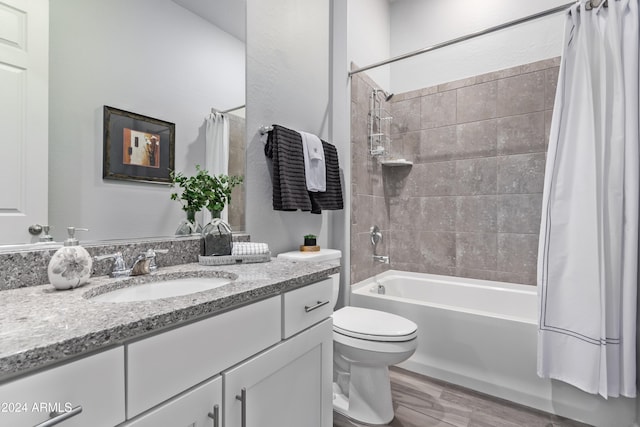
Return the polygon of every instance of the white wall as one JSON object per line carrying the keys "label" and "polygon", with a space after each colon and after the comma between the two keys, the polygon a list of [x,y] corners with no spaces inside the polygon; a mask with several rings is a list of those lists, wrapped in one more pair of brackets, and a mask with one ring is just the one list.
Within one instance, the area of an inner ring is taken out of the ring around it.
{"label": "white wall", "polygon": [[[329,73],[330,69],[329,42],[330,4],[325,0],[307,0],[303,2],[295,0],[247,0],[247,136],[248,140],[246,184],[247,198],[246,222],[253,241],[267,242],[273,254],[298,249],[304,235],[310,233],[318,235],[320,246],[326,247],[328,243],[328,211],[318,215],[300,211],[292,212],[274,211],[272,207],[272,183],[268,165],[258,131],[261,125],[279,124],[290,128],[314,133],[324,139],[328,139],[328,125],[330,112],[329,91]],[[348,159],[341,159],[341,167],[348,165]]]}
{"label": "white wall", "polygon": [[[391,39],[390,16],[389,0],[348,0],[347,12],[348,16],[348,55],[349,61],[360,67],[388,59],[391,55],[390,44]],[[389,90],[391,81],[389,67],[380,67],[367,72],[382,88]]]}
{"label": "white wall", "polygon": [[[497,32],[398,62],[386,67],[391,67],[391,91],[398,93],[430,86],[553,57],[561,55],[564,21],[562,12]],[[486,0],[480,3],[463,0],[399,0],[391,2],[390,11],[391,32],[390,47],[391,56],[396,56],[482,30],[568,3],[568,0],[540,0],[536,1]]]}
{"label": "white wall", "polygon": [[91,231],[78,237],[88,240],[172,235],[183,213],[178,202],[169,200],[170,190],[167,185],[102,180],[102,155],[103,149],[102,108],[106,105],[176,123],[176,170],[194,173],[196,162],[204,166],[204,119],[212,107],[224,109],[244,104],[245,74],[244,43],[169,0],[55,0],[50,3],[50,148],[49,219],[56,241],[64,237],[66,226],[88,227]]}

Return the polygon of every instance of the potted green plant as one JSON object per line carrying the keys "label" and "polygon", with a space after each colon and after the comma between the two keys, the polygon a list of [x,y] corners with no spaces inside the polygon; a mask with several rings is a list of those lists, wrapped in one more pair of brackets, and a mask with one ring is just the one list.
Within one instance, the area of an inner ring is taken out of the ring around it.
{"label": "potted green plant", "polygon": [[[200,211],[204,208],[208,209],[214,218],[219,218],[220,213],[231,200],[231,193],[234,187],[243,181],[242,176],[212,175],[198,165],[196,165],[196,174],[192,176],[185,176],[182,172],[170,171],[171,188],[175,190],[171,193],[171,199],[180,201],[182,208],[187,213],[187,220],[183,221],[175,234],[190,234],[203,230],[195,220],[195,213]],[[191,223],[190,231],[188,228]]]}
{"label": "potted green plant", "polygon": [[205,207],[211,212],[212,217],[219,217],[220,213],[231,201],[231,195],[233,188],[243,182],[243,176],[229,176],[224,174],[214,175],[212,176],[206,173],[201,176],[204,197],[206,201]]}
{"label": "potted green plant", "polygon": [[316,246],[317,244],[317,239],[316,235],[310,234],[304,236],[304,246]]}

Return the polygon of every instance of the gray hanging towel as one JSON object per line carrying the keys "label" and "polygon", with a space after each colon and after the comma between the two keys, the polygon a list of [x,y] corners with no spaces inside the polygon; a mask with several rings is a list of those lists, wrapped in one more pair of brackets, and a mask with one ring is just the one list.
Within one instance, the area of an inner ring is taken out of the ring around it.
{"label": "gray hanging towel", "polygon": [[340,177],[339,163],[337,151],[335,146],[323,140],[322,143],[325,157],[326,175],[326,192],[309,192],[312,206],[311,213],[320,213],[322,209],[327,210],[339,210],[343,209],[343,204],[342,187]]}
{"label": "gray hanging towel", "polygon": [[311,211],[311,203],[306,186],[302,141],[300,133],[278,125],[273,125],[273,130],[269,131],[267,142],[264,148],[266,156],[272,159],[273,165],[273,194],[272,198],[274,210],[291,211],[299,210],[306,211]]}
{"label": "gray hanging towel", "polygon": [[273,125],[273,130],[269,132],[264,149],[265,155],[272,159],[273,165],[273,210],[290,211],[300,210],[320,214],[322,209],[329,210],[343,209],[343,200],[337,151],[335,147],[326,141],[322,141],[325,158],[326,170],[326,192],[308,192],[306,186],[302,140],[300,133],[279,125]]}

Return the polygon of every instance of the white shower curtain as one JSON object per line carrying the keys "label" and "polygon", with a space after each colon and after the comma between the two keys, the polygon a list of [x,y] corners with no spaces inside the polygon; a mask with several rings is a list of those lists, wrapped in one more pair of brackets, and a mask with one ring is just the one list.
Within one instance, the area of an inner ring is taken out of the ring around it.
{"label": "white shower curtain", "polygon": [[545,176],[538,258],[539,329],[538,338],[538,376],[566,381],[587,392],[609,397],[636,396],[636,322],[638,275],[639,124],[638,105],[638,0],[608,0],[608,9],[601,6],[590,11],[582,4],[573,5],[566,16],[564,47],[552,121]]}
{"label": "white shower curtain", "polygon": [[[205,169],[211,174],[223,174],[228,175],[229,145],[229,121],[225,114],[214,112],[206,118],[206,137],[205,160]],[[228,221],[228,209],[226,206],[221,215],[221,219]],[[204,223],[207,223],[211,218],[210,212],[204,212]]]}

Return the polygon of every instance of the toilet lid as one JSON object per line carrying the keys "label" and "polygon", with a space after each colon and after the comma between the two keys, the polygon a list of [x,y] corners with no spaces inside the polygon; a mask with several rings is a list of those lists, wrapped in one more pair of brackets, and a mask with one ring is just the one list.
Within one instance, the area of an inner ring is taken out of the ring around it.
{"label": "toilet lid", "polygon": [[413,322],[407,319],[397,315],[381,311],[368,309],[357,307],[345,307],[338,310],[333,313],[333,328],[335,332],[351,337],[368,340],[389,342],[394,341],[407,341],[413,339],[417,336],[417,325]]}

